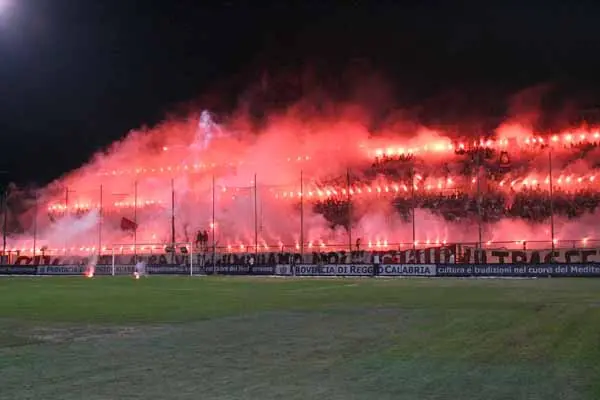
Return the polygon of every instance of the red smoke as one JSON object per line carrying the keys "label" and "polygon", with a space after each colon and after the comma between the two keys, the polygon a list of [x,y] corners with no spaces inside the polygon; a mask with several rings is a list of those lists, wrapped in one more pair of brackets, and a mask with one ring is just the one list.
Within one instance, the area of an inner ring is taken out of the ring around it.
{"label": "red smoke", "polygon": [[[169,121],[146,131],[135,131],[79,169],[68,174],[42,190],[37,221],[36,249],[44,247],[47,253],[108,251],[112,248],[131,252],[135,241],[140,252],[159,250],[172,239],[172,201],[174,197],[175,237],[176,242],[194,242],[197,230],[209,230],[212,244],[213,178],[215,183],[215,239],[218,245],[238,252],[254,245],[256,232],[259,248],[298,247],[301,234],[300,203],[303,203],[305,249],[333,245],[348,246],[347,230],[339,226],[331,228],[325,217],[313,209],[313,202],[327,198],[352,199],[352,212],[356,219],[352,229],[352,241],[361,238],[363,247],[412,246],[412,223],[402,218],[392,206],[392,199],[433,194],[501,192],[510,197],[526,189],[548,190],[550,185],[549,146],[553,148],[553,189],[558,193],[590,188],[596,191],[600,182],[595,165],[599,149],[591,147],[582,153],[582,146],[600,143],[600,130],[576,129],[548,134],[535,132],[521,125],[502,125],[491,135],[482,138],[467,133],[459,140],[456,135],[421,127],[398,131],[388,127],[372,133],[359,121],[344,114],[334,117],[308,117],[290,113],[272,117],[264,128],[254,131],[238,119],[219,124],[196,116],[184,121]],[[478,241],[477,222],[472,220],[449,222],[425,209],[417,209],[415,239],[421,245]],[[487,245],[520,246],[520,241],[550,240],[548,223],[534,225],[518,219],[505,219],[485,224],[483,240]],[[501,179],[493,180],[475,168],[466,174],[459,167],[460,151],[486,147],[493,151],[493,162],[504,156],[510,165]],[[586,244],[600,234],[591,214],[574,221],[556,217],[556,238],[560,241],[585,239]],[[404,176],[386,177],[373,173],[373,163],[384,158],[408,160],[415,173],[413,183]],[[9,239],[8,250],[32,251],[32,231]]]}

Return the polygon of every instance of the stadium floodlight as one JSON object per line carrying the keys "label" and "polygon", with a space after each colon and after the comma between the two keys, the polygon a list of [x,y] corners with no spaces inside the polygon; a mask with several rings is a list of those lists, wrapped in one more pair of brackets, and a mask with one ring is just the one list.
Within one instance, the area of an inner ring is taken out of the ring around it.
{"label": "stadium floodlight", "polygon": [[14,5],[14,1],[12,0],[0,0],[0,17],[3,21],[5,18],[10,16],[10,12],[12,9]]}

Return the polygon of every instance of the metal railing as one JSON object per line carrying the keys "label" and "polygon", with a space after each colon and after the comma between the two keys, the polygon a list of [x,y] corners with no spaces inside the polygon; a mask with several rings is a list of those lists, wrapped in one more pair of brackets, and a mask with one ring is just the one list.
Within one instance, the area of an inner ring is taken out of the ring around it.
{"label": "metal railing", "polygon": [[[179,242],[174,244],[156,243],[121,243],[103,247],[100,251],[96,249],[76,248],[65,250],[38,250],[34,256],[31,250],[11,250],[1,255],[4,264],[51,264],[55,263],[64,264],[68,259],[85,260],[101,259],[103,264],[114,263],[116,258],[127,258],[129,264],[139,258],[163,260],[170,264],[183,262],[193,264],[197,260],[204,262],[211,262],[225,255],[257,255],[269,253],[280,254],[324,254],[334,252],[348,252],[348,244],[344,243],[313,246],[305,245],[303,250],[299,244],[291,245],[265,245],[256,247],[252,246],[219,246],[209,242],[199,246],[191,242]],[[456,256],[459,258],[464,248],[478,249],[478,242],[452,243],[377,243],[359,247],[353,246],[351,250],[355,252],[391,253],[414,250],[418,251],[448,248],[456,248]],[[498,250],[542,250],[551,251],[553,246],[550,241],[501,241],[485,244],[481,250],[489,251]],[[554,243],[554,250],[571,249],[600,249],[600,240],[561,240]]]}
{"label": "metal railing", "polygon": [[[405,234],[396,236],[395,241],[402,237],[402,242],[369,241],[351,222],[341,228],[346,232],[332,243],[310,242],[308,233],[311,227],[305,218],[306,208],[320,198],[313,197],[309,199],[311,178],[300,171],[288,186],[291,191],[283,192],[283,196],[297,204],[294,226],[286,226],[287,243],[274,243],[268,239],[263,240],[263,214],[269,214],[268,207],[263,207],[263,198],[273,186],[259,184],[260,176],[247,172],[252,179],[250,186],[230,188],[216,184],[214,175],[205,181],[202,224],[206,227],[210,225],[208,245],[213,253],[274,252],[280,251],[306,253],[312,252],[370,250],[377,251],[419,249],[455,244],[461,237],[449,238],[445,241],[423,240],[431,233],[426,220],[416,220],[420,209],[415,201],[425,189],[418,182],[415,166],[411,165],[405,196],[411,201],[406,210],[409,217],[402,227]],[[58,249],[44,247],[44,241],[37,237],[41,230],[37,220],[45,211],[36,195],[33,221],[20,235],[33,238],[23,247],[20,242],[13,244],[11,237],[7,242],[7,195],[3,200],[3,244],[0,254],[3,258],[87,255],[154,253],[163,252],[166,243],[144,244],[140,240],[148,240],[149,236],[142,235],[137,226],[142,220],[142,207],[161,205],[161,212],[168,211],[160,230],[169,243],[190,240],[187,236],[175,230],[177,217],[182,224],[175,201],[181,196],[176,192],[173,176],[164,176],[169,179],[170,189],[155,193],[136,180],[138,176],[132,176],[132,181],[127,181],[126,193],[114,193],[101,185],[86,192],[77,188],[67,188],[52,200],[60,199],[60,204],[48,205],[48,212],[58,212],[56,219],[96,210],[99,216],[97,224],[86,233],[87,246],[76,246],[67,239],[62,243],[53,243]],[[491,241],[494,225],[484,221],[481,206],[482,193],[487,190],[480,183],[484,175],[480,157],[477,158],[477,169],[474,178],[477,203],[476,216],[468,226],[469,234],[461,235],[464,242],[459,245],[487,249],[547,249],[600,247],[600,240],[574,239],[557,239],[553,203],[558,188],[552,185],[561,178],[553,179],[552,151],[548,150],[548,168],[540,174],[549,176],[548,183],[539,182],[549,194],[550,215],[546,222],[538,224],[539,229],[547,228],[547,232],[535,238],[547,237],[547,240],[505,240],[506,236]],[[243,192],[246,199],[242,212],[237,213],[241,222],[237,220],[227,228],[234,233],[227,237],[216,231],[223,228],[222,206],[214,195],[230,191],[237,196]],[[343,210],[345,220],[353,221],[355,195],[360,178],[349,169],[340,177],[339,198],[349,204]],[[107,220],[112,217],[127,219],[131,226],[132,241],[119,245],[104,243],[119,239],[108,234]],[[222,245],[225,241],[235,236],[238,230],[244,230],[245,243]],[[387,195],[386,189],[372,196],[394,196],[393,190]],[[186,201],[188,206],[197,206],[191,198]],[[291,237],[297,238],[298,243],[289,243]],[[360,236],[363,242],[358,246],[356,240]],[[154,193],[159,198],[144,197]],[[466,224],[455,225],[465,230]],[[386,230],[391,232],[395,229],[390,225]],[[448,223],[445,228],[452,227],[452,223]]]}

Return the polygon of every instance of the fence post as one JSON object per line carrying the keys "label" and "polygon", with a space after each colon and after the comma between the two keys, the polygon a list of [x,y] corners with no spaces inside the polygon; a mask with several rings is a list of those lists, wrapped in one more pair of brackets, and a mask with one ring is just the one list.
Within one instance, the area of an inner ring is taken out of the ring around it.
{"label": "fence post", "polygon": [[193,245],[194,244],[190,243],[190,276],[193,276]]}
{"label": "fence post", "polygon": [[350,176],[350,171],[347,167],[346,176],[346,186],[347,194],[346,192],[347,209],[348,227],[347,225],[348,241],[348,250],[350,254],[350,257],[352,257],[352,205],[350,191],[351,187]]}
{"label": "fence post", "polygon": [[304,197],[303,176],[303,172],[301,169],[300,174],[300,247],[301,259],[304,259]]}
{"label": "fence post", "polygon": [[103,214],[103,187],[104,186],[100,185],[100,192],[99,205],[98,226],[98,252],[99,256],[101,256],[102,244],[102,226],[103,220],[102,222]]}
{"label": "fence post", "polygon": [[[3,259],[7,256],[6,252],[7,240],[7,217],[8,208],[7,203],[8,193],[8,189],[5,188],[2,193],[2,207],[3,223],[2,230],[3,234],[2,237],[3,241],[2,248],[2,255]],[[3,263],[9,263],[8,256]]]}
{"label": "fence post", "polygon": [[112,270],[111,272],[112,276],[115,276],[115,256],[114,247],[113,245],[111,250],[112,256]]}
{"label": "fence post", "polygon": [[413,261],[408,263],[416,263],[416,222],[415,207],[416,209],[415,202],[415,178],[414,180],[415,175],[414,160],[410,170],[411,184],[411,201],[412,223],[412,241],[413,257]]}
{"label": "fence post", "polygon": [[174,183],[174,179],[171,179],[171,227],[170,225],[171,231],[171,243],[174,249],[173,256],[174,258],[176,255],[175,230],[175,196]]}
{"label": "fence post", "polygon": [[554,218],[553,195],[553,179],[552,156],[552,148],[550,145],[549,150],[549,187],[550,205],[550,209],[551,217],[550,215],[551,231],[551,247],[553,253],[555,249],[555,227]]}
{"label": "fence post", "polygon": [[34,210],[33,231],[33,241],[32,258],[34,261],[34,264],[36,259],[37,241],[37,225],[38,203],[38,194],[36,191],[35,196]]}
{"label": "fence post", "polygon": [[480,253],[482,250],[482,218],[483,218],[482,214],[481,205],[482,201],[481,192],[481,187],[480,183],[481,179],[481,145],[478,149],[477,156],[476,176],[477,192],[477,207],[478,219],[477,217],[478,223],[478,238],[477,249]]}
{"label": "fence post", "polygon": [[258,224],[257,201],[257,175],[255,172],[254,177],[254,182],[253,180],[254,186],[254,254],[256,260],[258,257]]}
{"label": "fence post", "polygon": [[[215,217],[215,177],[213,173],[212,180],[212,233],[211,231],[212,237],[212,259],[213,275],[216,271],[215,267],[216,257],[216,251],[215,232],[216,228]],[[206,268],[206,261],[205,263],[204,262]],[[206,255],[206,249],[205,252]]]}
{"label": "fence post", "polygon": [[[63,216],[67,217],[70,215],[69,208],[69,190],[68,185],[65,190],[65,215]],[[69,242],[67,241],[66,240],[64,244],[65,252],[64,250],[64,255],[67,256]]]}
{"label": "fence post", "polygon": [[137,200],[138,192],[138,184],[137,179],[134,183],[134,225],[135,223],[134,230],[134,259],[136,263],[137,261],[137,230],[138,226],[137,215],[137,204],[138,198]]}

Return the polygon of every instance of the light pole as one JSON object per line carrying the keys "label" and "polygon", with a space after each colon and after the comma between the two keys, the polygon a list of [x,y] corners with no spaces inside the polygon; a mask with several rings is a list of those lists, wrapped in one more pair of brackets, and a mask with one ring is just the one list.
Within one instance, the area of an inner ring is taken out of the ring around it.
{"label": "light pole", "polygon": [[3,234],[2,237],[3,241],[2,254],[2,262],[6,256],[7,223],[7,192],[6,188],[3,188],[2,193],[2,207],[3,223],[2,230]]}
{"label": "light pole", "polygon": [[[3,231],[2,237],[3,241],[2,248],[2,257],[0,257],[1,264],[2,262],[3,264],[6,256],[6,250],[7,228],[7,215],[8,209],[7,205],[8,193],[8,188],[3,184],[2,191],[2,210],[3,220],[2,233]],[[6,171],[0,171],[0,174],[6,175],[9,173]]]}
{"label": "light pole", "polygon": [[554,213],[553,190],[553,178],[552,155],[552,148],[550,145],[548,155],[549,182],[549,194],[550,198],[549,199],[550,214],[551,234],[551,248],[553,255],[555,250],[555,232]]}

